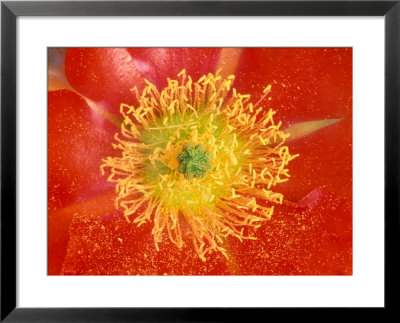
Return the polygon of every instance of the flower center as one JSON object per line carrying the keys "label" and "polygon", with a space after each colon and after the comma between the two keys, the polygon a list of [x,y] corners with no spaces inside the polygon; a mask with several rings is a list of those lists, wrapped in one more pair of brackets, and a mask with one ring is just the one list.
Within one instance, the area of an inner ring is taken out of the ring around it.
{"label": "flower center", "polygon": [[[219,73],[204,75],[196,82],[182,70],[179,81],[168,79],[168,86],[160,92],[155,86],[146,80],[147,86],[141,94],[134,87],[139,106],[121,104],[120,110],[124,120],[121,126],[121,137],[116,133],[114,148],[121,150],[121,157],[106,157],[101,167],[103,174],[109,169],[108,181],[115,182],[117,192],[116,207],[123,210],[126,219],[140,225],[149,222],[153,223],[153,234],[156,250],[165,236],[180,248],[186,240],[192,240],[198,256],[205,262],[207,253],[217,251],[228,257],[223,241],[230,235],[241,240],[253,238],[252,234],[263,222],[271,218],[275,204],[281,204],[284,196],[271,190],[274,186],[289,179],[287,164],[298,155],[290,155],[288,147],[283,144],[290,135],[280,130],[281,122],[274,123],[275,111],[259,106],[261,99],[254,105],[250,100],[250,94],[240,94],[232,86],[234,75],[222,78]],[[265,97],[272,86],[265,88]]]}
{"label": "flower center", "polygon": [[182,152],[178,154],[177,159],[179,163],[178,172],[183,173],[185,178],[190,180],[194,177],[199,178],[203,178],[206,172],[212,168],[210,161],[212,156],[210,152],[206,151],[206,147],[202,144],[199,144],[195,146],[188,142],[186,142],[182,148]]}

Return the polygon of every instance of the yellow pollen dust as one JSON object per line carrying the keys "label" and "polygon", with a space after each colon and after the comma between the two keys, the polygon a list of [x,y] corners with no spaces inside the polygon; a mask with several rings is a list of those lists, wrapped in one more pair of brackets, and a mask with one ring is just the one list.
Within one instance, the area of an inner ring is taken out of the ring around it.
{"label": "yellow pollen dust", "polygon": [[[292,155],[284,144],[289,135],[280,130],[281,122],[274,123],[275,111],[255,105],[250,101],[250,95],[238,93],[232,85],[235,76],[221,77],[220,70],[213,74],[204,75],[196,82],[182,70],[178,75],[179,80],[168,79],[168,86],[160,92],[153,84],[146,80],[147,85],[141,93],[134,87],[139,105],[121,104],[120,109],[123,119],[120,133],[115,134],[114,148],[121,151],[120,157],[106,157],[101,167],[103,176],[107,171],[108,181],[116,183],[116,208],[123,210],[126,220],[140,226],[146,223],[153,223],[152,232],[156,249],[167,236],[179,249],[188,241],[192,240],[198,256],[205,262],[209,253],[216,251],[229,258],[224,244],[227,237],[232,236],[240,240],[255,239],[252,234],[263,222],[270,219],[274,210],[274,204],[282,204],[283,195],[272,191],[274,185],[287,181],[290,176],[287,167],[288,163],[299,155]],[[211,164],[202,177],[185,178],[184,174],[178,171],[179,165],[177,157],[182,151],[185,144],[190,146],[205,147]]]}

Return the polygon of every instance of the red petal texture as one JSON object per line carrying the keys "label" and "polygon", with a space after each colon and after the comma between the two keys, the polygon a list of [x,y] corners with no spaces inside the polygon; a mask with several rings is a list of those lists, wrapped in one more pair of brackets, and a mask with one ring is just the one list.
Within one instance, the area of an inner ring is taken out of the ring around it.
{"label": "red petal texture", "polygon": [[145,85],[142,75],[136,68],[132,58],[126,49],[120,48],[73,48],[67,50],[65,65],[65,73],[69,82],[78,92],[94,101],[104,109],[115,113],[119,113],[121,103],[131,104],[136,102],[136,97],[130,89],[136,86],[140,91]]}
{"label": "red petal texture", "polygon": [[215,254],[210,261],[202,262],[198,257],[190,240],[180,250],[166,238],[159,246],[161,251],[156,250],[151,232],[153,224],[145,224],[138,228],[136,224],[128,223],[120,212],[115,212],[94,218],[86,218],[78,214],[74,216],[70,231],[70,241],[67,255],[63,267],[63,274],[68,275],[195,275],[225,275],[229,274],[225,259],[221,254]]}
{"label": "red petal texture", "polygon": [[65,48],[48,48],[48,91],[51,91],[63,89],[72,89],[68,82],[65,75],[65,56],[67,49]]}
{"label": "red petal texture", "polygon": [[290,180],[275,187],[274,189],[284,194],[286,200],[297,201],[304,197],[307,193],[318,187],[323,187],[350,200],[352,199],[352,118],[349,117],[302,138],[297,139],[289,142],[288,147],[293,154],[298,153],[301,155],[292,161],[289,166],[291,176]]}
{"label": "red petal texture", "polygon": [[133,58],[137,68],[146,78],[160,89],[164,88],[167,84],[167,77],[174,79],[181,70],[186,69],[187,74],[191,76],[194,81],[197,81],[202,75],[215,72],[221,49],[215,48],[129,48],[128,50]]}
{"label": "red petal texture", "polygon": [[69,239],[69,229],[73,216],[78,214],[82,217],[88,218],[92,218],[115,210],[115,200],[117,196],[114,189],[103,194],[100,194],[93,198],[58,210],[49,210],[48,219],[48,275],[57,275],[61,274],[62,265],[67,251],[67,246]]}
{"label": "red petal texture", "polygon": [[236,239],[229,239],[229,267],[232,274],[241,275],[352,275],[352,220],[351,211],[352,205],[351,200],[341,198],[335,194],[321,189],[316,189],[295,206],[281,206],[275,208],[275,212],[270,221],[262,225],[254,235],[259,239],[242,243]]}
{"label": "red petal texture", "polygon": [[112,156],[116,153],[112,147],[113,137],[118,130],[115,126],[89,107],[84,99],[72,92],[67,90],[48,92],[48,136],[49,204],[56,208],[65,207],[72,203],[82,201],[113,186],[106,183],[100,171],[101,160],[106,156]]}
{"label": "red petal texture", "polygon": [[151,233],[151,225],[147,224],[139,228],[125,221],[121,213],[116,212],[95,218],[86,218],[75,214],[71,228],[68,253],[63,266],[63,274],[76,275],[228,275],[352,275],[352,229],[351,202],[323,189],[316,189],[295,206],[285,206],[277,207],[273,218],[256,231],[257,241],[248,240],[241,242],[235,238],[230,238],[227,245],[229,257],[228,262],[218,253],[211,254],[205,264],[198,258],[195,251],[188,240],[182,251],[166,239],[161,246],[160,251],[156,252]]}
{"label": "red petal texture", "polygon": [[352,112],[352,48],[248,48],[243,51],[236,73],[235,87],[242,93],[252,94],[253,101],[257,101],[263,96],[263,91],[268,85],[272,85],[271,91],[268,96],[271,97],[271,101],[265,100],[259,105],[277,110],[276,119],[282,121],[284,126],[304,121],[341,118],[351,116]]}
{"label": "red petal texture", "polygon": [[[89,108],[85,100],[75,93],[65,90],[48,92],[48,199],[49,221],[49,241],[61,238],[64,242],[64,250],[66,246],[69,222],[73,215],[67,215],[69,221],[55,216],[57,211],[70,205],[81,202],[114,189],[113,185],[104,181],[100,171],[101,159],[105,156],[114,154],[111,144],[116,128],[98,114]],[[49,252],[56,251],[63,246],[58,245],[57,249],[49,242]]]}

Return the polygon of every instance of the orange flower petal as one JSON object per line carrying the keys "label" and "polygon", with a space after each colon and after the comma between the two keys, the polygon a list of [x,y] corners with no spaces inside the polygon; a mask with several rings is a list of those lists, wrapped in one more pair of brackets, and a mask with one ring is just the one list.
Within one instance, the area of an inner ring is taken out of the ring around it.
{"label": "orange flower petal", "polygon": [[111,123],[89,108],[85,100],[76,94],[67,90],[49,92],[48,98],[48,186],[49,210],[64,208],[72,203],[82,201],[95,195],[100,194],[112,186],[106,183],[100,171],[100,166],[105,154],[115,154],[111,144],[116,129]]}
{"label": "orange flower petal", "polygon": [[[67,206],[76,206],[80,203],[92,198],[97,197],[110,190],[114,191],[113,185],[108,184],[101,175],[100,166],[105,152],[114,154],[111,143],[115,127],[104,118],[88,107],[85,99],[73,92],[66,90],[48,92],[48,221],[49,257],[48,262],[49,274],[59,273],[64,256],[68,239],[68,231],[71,218],[76,210]],[[91,204],[93,208],[102,204],[98,201],[95,205]],[[113,199],[109,201],[113,207]],[[65,211],[66,207],[69,212]]]}
{"label": "orange flower petal", "polygon": [[74,216],[71,226],[68,250],[63,267],[63,274],[68,275],[225,275],[229,274],[225,258],[220,254],[215,254],[206,262],[201,261],[189,240],[180,250],[166,238],[158,251],[156,250],[151,232],[153,225],[148,223],[144,224],[138,228],[136,224],[128,223],[121,212],[116,211],[96,218],[87,218],[78,213]]}
{"label": "orange flower petal", "polygon": [[221,49],[215,48],[129,48],[128,50],[133,58],[137,68],[146,78],[160,89],[164,88],[167,84],[167,77],[174,79],[182,69],[186,69],[187,74],[195,81],[203,75],[210,73],[214,73]]}
{"label": "orange flower petal", "polygon": [[348,118],[317,131],[307,136],[288,142],[288,146],[292,152],[300,153],[300,157],[292,161],[290,169],[291,176],[290,180],[280,185],[278,191],[284,194],[286,200],[297,201],[316,188],[322,186],[350,200],[352,199],[352,118]]}
{"label": "orange flower petal", "polygon": [[119,113],[121,103],[132,104],[136,99],[135,93],[129,90],[136,85],[140,91],[144,85],[143,77],[136,68],[132,58],[126,49],[120,48],[71,48],[66,52],[65,71],[67,79],[73,88],[86,97],[94,101],[104,109],[115,113]]}
{"label": "orange flower petal", "polygon": [[72,218],[76,214],[89,219],[115,210],[114,202],[117,195],[116,194],[114,189],[112,189],[106,193],[80,203],[76,203],[62,209],[56,211],[54,210],[49,211],[48,222],[48,275],[59,275],[61,272],[62,264],[66,255],[68,240],[69,242],[69,230]]}
{"label": "orange flower petal", "polygon": [[235,239],[230,239],[229,249],[230,253],[229,268],[237,275],[352,275],[352,209],[351,200],[340,198],[335,194],[322,189],[316,189],[295,206],[282,206],[276,208],[273,217],[256,231],[255,235],[259,240],[240,242]]}
{"label": "orange flower petal", "polygon": [[277,110],[277,115],[286,127],[297,122],[327,119],[338,119],[352,115],[352,48],[248,48],[243,51],[236,73],[235,87],[242,93],[252,93],[254,102],[262,97],[263,89],[271,84],[271,90],[266,99],[260,105]]}

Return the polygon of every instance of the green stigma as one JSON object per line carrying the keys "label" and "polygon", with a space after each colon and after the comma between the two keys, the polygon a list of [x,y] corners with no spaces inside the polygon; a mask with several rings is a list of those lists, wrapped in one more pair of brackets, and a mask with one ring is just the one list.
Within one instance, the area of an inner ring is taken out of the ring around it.
{"label": "green stigma", "polygon": [[206,147],[202,144],[199,144],[195,146],[188,142],[187,142],[182,146],[182,151],[177,155],[177,159],[179,163],[178,171],[184,174],[184,177],[189,180],[195,177],[198,178],[203,178],[206,172],[212,168],[211,161],[211,153],[208,151],[206,151]]}

